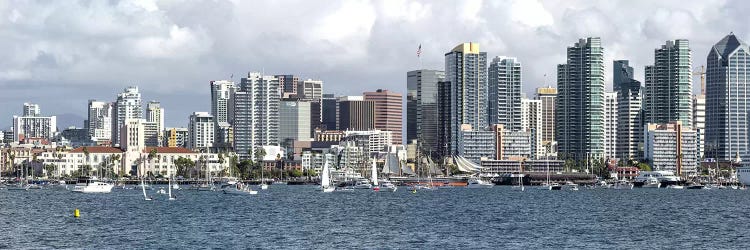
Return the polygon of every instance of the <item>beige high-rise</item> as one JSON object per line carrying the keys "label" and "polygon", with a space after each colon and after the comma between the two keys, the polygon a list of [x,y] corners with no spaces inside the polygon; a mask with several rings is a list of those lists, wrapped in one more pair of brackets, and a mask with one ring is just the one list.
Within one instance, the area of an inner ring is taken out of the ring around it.
{"label": "beige high-rise", "polygon": [[373,101],[375,108],[375,128],[381,130],[392,132],[392,140],[393,144],[402,144],[402,130],[403,120],[402,116],[403,112],[403,105],[402,94],[387,90],[379,89],[374,92],[364,92],[364,101]]}

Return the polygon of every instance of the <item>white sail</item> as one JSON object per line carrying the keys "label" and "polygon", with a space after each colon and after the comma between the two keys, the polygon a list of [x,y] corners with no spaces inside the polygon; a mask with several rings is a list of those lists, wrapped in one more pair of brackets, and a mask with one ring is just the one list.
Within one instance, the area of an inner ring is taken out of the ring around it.
{"label": "white sail", "polygon": [[329,167],[328,161],[326,160],[324,167],[321,174],[321,185],[323,188],[327,188],[330,186]]}
{"label": "white sail", "polygon": [[375,160],[372,160],[371,175],[372,173],[371,179],[372,177],[372,182],[373,186],[377,186],[378,184],[377,175],[377,171],[376,164]]}
{"label": "white sail", "polygon": [[145,182],[143,178],[142,181],[141,185],[144,198],[144,199],[148,201],[151,200],[147,195],[145,189]]}
{"label": "white sail", "polygon": [[386,175],[391,174],[398,174],[400,171],[399,162],[397,157],[393,154],[392,153],[388,153],[385,157],[385,163],[381,173]]}
{"label": "white sail", "polygon": [[476,173],[481,171],[482,167],[475,163],[461,156],[455,156],[456,165],[461,172]]}

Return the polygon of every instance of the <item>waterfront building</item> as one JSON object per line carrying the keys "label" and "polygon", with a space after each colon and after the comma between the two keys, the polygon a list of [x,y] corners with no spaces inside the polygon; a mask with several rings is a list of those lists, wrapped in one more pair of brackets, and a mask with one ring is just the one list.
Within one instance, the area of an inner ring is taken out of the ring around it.
{"label": "waterfront building", "polygon": [[481,160],[486,159],[494,159],[496,154],[495,148],[490,145],[495,145],[496,141],[495,133],[493,131],[483,130],[473,130],[470,125],[465,124],[462,128],[458,142],[458,155],[459,155],[475,163],[480,163]]}
{"label": "waterfront building", "polygon": [[590,156],[601,157],[604,153],[604,92],[605,87],[604,78],[603,50],[600,38],[596,37],[581,39],[573,46],[567,48],[567,63],[558,65],[557,69],[558,93],[555,107],[556,122],[555,127],[558,152],[562,159],[569,159],[582,160]]}
{"label": "waterfront building", "polygon": [[697,139],[698,157],[701,161],[704,159],[705,145],[706,107],[706,99],[704,94],[698,95],[693,95],[693,128],[697,134],[698,138]]}
{"label": "waterfront building", "polygon": [[364,100],[364,96],[343,96],[338,98],[338,117],[337,126],[339,130],[370,130],[375,129],[375,105],[373,101]]}
{"label": "waterfront building", "polygon": [[531,149],[531,159],[538,159],[544,157],[546,148],[544,146],[542,138],[543,131],[542,122],[543,100],[534,100],[523,98],[521,104],[521,111],[522,115],[521,120],[521,130],[529,134],[530,135]]}
{"label": "waterfront building", "polygon": [[86,125],[90,139],[98,143],[107,144],[111,144],[112,128],[113,103],[91,100],[89,100],[88,105],[88,117]]}
{"label": "waterfront building", "polygon": [[238,90],[234,95],[234,119],[233,123],[234,143],[234,149],[241,159],[249,159],[257,149],[263,146],[278,144],[279,130],[279,107],[280,99],[278,79],[272,76],[264,76],[259,73],[250,72],[246,78],[242,78],[240,86]]}
{"label": "waterfront building", "polygon": [[20,116],[14,115],[12,120],[13,128],[12,126],[13,134],[12,141],[24,143],[31,141],[43,140],[47,141],[53,138],[57,132],[56,116],[41,116],[41,114],[39,106],[35,104],[24,103],[23,112],[26,115]]}
{"label": "waterfront building", "polygon": [[617,92],[605,92],[604,107],[604,158],[617,158],[616,149],[617,143],[618,121],[618,101]]}
{"label": "waterfront building", "polygon": [[507,159],[530,158],[532,154],[531,135],[525,131],[511,131],[505,130],[502,124],[492,125],[491,130],[494,135],[495,144],[489,144],[495,146],[495,155],[494,159],[498,159],[500,160]]}
{"label": "waterfront building", "polygon": [[377,130],[357,131],[347,130],[349,131],[344,131],[344,135],[339,141],[357,141],[356,145],[363,147],[368,155],[373,153],[382,152],[386,152],[390,145],[395,144],[392,140],[392,131]]}
{"label": "waterfront building", "polygon": [[213,146],[219,148],[228,149],[232,147],[233,143],[232,132],[232,128],[231,124],[233,120],[233,101],[232,97],[237,88],[233,81],[225,80],[219,80],[215,81],[210,81],[211,97],[211,114],[214,118],[214,133]]}
{"label": "waterfront building", "polygon": [[[543,147],[548,147],[545,151],[548,155],[545,156],[557,155],[556,147],[550,147],[555,144],[555,105],[557,94],[557,89],[552,87],[541,87],[536,89],[536,94],[535,99],[542,102],[541,117],[541,138]],[[544,146],[549,144],[550,146]]]}
{"label": "waterfront building", "polygon": [[186,128],[168,128],[165,132],[165,137],[164,141],[166,141],[166,147],[183,147],[187,148],[187,142],[189,139],[189,130]]}
{"label": "waterfront building", "polygon": [[145,146],[153,147],[157,147],[162,145],[163,133],[159,128],[159,124],[157,122],[145,121],[143,122],[144,134],[144,142]]}
{"label": "waterfront building", "polygon": [[473,128],[482,129],[488,127],[488,122],[487,71],[487,57],[486,52],[481,52],[478,43],[464,43],[457,46],[445,55],[445,80],[444,87],[448,87],[449,91],[445,94],[448,100],[441,100],[441,105],[447,117],[441,121],[441,128],[446,151],[444,155],[450,155],[458,152],[458,141],[462,125],[467,124]]}
{"label": "waterfront building", "polygon": [[706,134],[705,141],[706,157],[715,158],[719,161],[731,161],[739,158],[745,164],[750,163],[749,132],[748,120],[750,120],[750,89],[747,78],[750,73],[750,47],[731,32],[712,47],[707,57],[706,84]]}
{"label": "waterfront building", "polygon": [[490,64],[488,70],[488,106],[489,110],[488,115],[489,124],[502,124],[507,130],[514,131],[522,130],[522,86],[521,64],[516,58],[510,57],[495,57]]}
{"label": "waterfront building", "polygon": [[644,119],[644,123],[666,123],[674,121],[681,121],[683,126],[692,127],[692,58],[691,60],[692,53],[687,40],[681,39],[668,41],[654,52],[654,65],[645,67]]}
{"label": "waterfront building", "polygon": [[311,123],[310,119],[311,107],[311,102],[307,101],[302,101],[297,98],[292,98],[288,99],[285,99],[280,102],[279,115],[279,123],[284,125],[280,126],[279,135],[279,145],[286,145],[291,141],[308,141],[312,140],[311,135]]}
{"label": "waterfront building", "polygon": [[298,91],[299,77],[294,75],[276,75],[272,77],[277,78],[279,88],[280,98],[284,98],[293,97],[290,95],[298,95]]}
{"label": "waterfront building", "polygon": [[188,132],[189,138],[187,144],[188,148],[194,150],[199,150],[208,148],[213,146],[214,132],[215,132],[214,125],[213,116],[206,112],[193,112],[189,118]]}
{"label": "waterfront building", "polygon": [[332,164],[336,162],[335,154],[324,152],[320,152],[304,151],[301,155],[301,163],[302,169],[307,170],[311,169],[317,172],[323,171],[322,170],[326,161]]}
{"label": "waterfront building", "polygon": [[697,153],[697,136],[695,132],[688,127],[682,125],[680,120],[675,122],[663,124],[658,124],[648,123],[644,128],[644,157],[649,163],[653,170],[660,170],[671,171],[680,176],[687,177],[697,176],[696,168],[698,164]]}
{"label": "waterfront building", "polygon": [[564,161],[558,160],[524,160],[526,159],[516,160],[504,159],[502,160],[483,160],[480,165],[483,167],[482,174],[493,175],[500,175],[518,173],[522,167],[524,173],[545,173],[549,170],[550,173],[564,172]]}
{"label": "waterfront building", "polygon": [[617,60],[613,62],[613,82],[614,90],[617,94],[617,114],[616,153],[617,157],[623,160],[634,159],[640,158],[641,155],[639,145],[642,144],[642,97],[643,93],[641,83],[634,79],[634,72],[628,60]]}
{"label": "waterfront building", "polygon": [[325,130],[338,130],[337,124],[338,118],[338,101],[336,97],[332,94],[323,94],[321,101],[321,124],[320,129]]}
{"label": "waterfront building", "polygon": [[[442,147],[438,143],[438,129],[439,125],[438,102],[438,82],[445,80],[445,72],[440,70],[434,70],[422,69],[407,72],[407,104],[406,127],[407,131],[406,136],[406,141],[418,140],[418,144],[424,149],[432,149],[435,154],[439,153],[437,149]],[[427,150],[420,150],[426,153]]]}
{"label": "waterfront building", "polygon": [[374,108],[374,129],[385,131],[390,131],[393,137],[391,141],[395,144],[403,144],[402,134],[403,120],[403,98],[401,94],[387,90],[379,89],[374,92],[363,92],[364,100],[373,102]]}
{"label": "waterfront building", "polygon": [[114,114],[112,116],[112,130],[111,128],[112,135],[111,137],[113,146],[116,146],[120,144],[120,140],[121,128],[127,119],[141,119],[143,116],[143,110],[141,102],[141,95],[139,92],[138,87],[134,86],[129,86],[121,93],[119,93],[113,107]]}

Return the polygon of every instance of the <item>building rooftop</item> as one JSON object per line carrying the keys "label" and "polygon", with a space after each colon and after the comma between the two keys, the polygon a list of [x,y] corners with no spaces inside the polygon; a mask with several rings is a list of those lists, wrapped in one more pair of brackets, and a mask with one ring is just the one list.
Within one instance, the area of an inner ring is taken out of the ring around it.
{"label": "building rooftop", "polygon": [[84,148],[86,148],[89,153],[107,153],[111,154],[116,153],[123,153],[123,150],[119,148],[115,147],[94,146],[90,146],[86,147],[79,147],[72,150],[71,153],[84,153]]}

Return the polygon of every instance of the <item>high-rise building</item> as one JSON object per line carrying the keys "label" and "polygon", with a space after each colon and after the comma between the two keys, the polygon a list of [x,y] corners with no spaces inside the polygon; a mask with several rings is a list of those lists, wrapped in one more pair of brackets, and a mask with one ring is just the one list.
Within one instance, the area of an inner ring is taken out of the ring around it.
{"label": "high-rise building", "polygon": [[280,113],[279,120],[283,126],[280,126],[279,135],[279,145],[289,145],[290,140],[299,141],[309,141],[312,139],[310,125],[311,102],[307,101],[302,101],[297,98],[291,98],[289,99],[285,99],[280,102],[279,113]]}
{"label": "high-rise building", "polygon": [[450,114],[450,119],[446,120],[442,128],[445,139],[446,154],[448,155],[457,153],[457,144],[461,127],[464,124],[468,124],[475,130],[488,129],[487,73],[487,57],[486,52],[480,52],[479,44],[475,43],[464,43],[459,45],[445,55],[445,81],[449,83],[443,86],[450,87],[449,98],[443,107],[448,109],[446,113]]}
{"label": "high-rise building", "polygon": [[644,148],[644,157],[650,164],[653,170],[667,171],[671,171],[679,176],[688,177],[696,176],[696,169],[698,164],[697,153],[696,133],[689,128],[682,125],[680,121],[663,124],[656,124],[648,123],[644,128],[645,139]]}
{"label": "high-rise building", "polygon": [[132,155],[138,155],[142,154],[145,147],[145,132],[144,123],[147,122],[143,119],[140,118],[136,119],[126,119],[122,124],[120,131],[119,139],[120,143],[120,148],[128,153]]}
{"label": "high-rise building", "polygon": [[112,131],[112,143],[116,146],[120,144],[120,129],[124,124],[127,119],[142,119],[143,115],[143,108],[141,102],[141,95],[139,92],[138,87],[134,86],[126,87],[123,92],[118,94],[117,99],[114,104],[114,110],[111,133]]}
{"label": "high-rise building", "polygon": [[308,79],[298,83],[296,90],[297,97],[304,101],[319,101],[323,96],[323,80],[316,80]]}
{"label": "high-rise building", "polygon": [[211,114],[214,118],[214,133],[213,146],[224,149],[231,148],[233,141],[232,135],[233,130],[231,125],[233,120],[233,105],[234,105],[232,97],[236,90],[236,86],[234,82],[226,80],[210,81],[211,93]]}
{"label": "high-rise building", "polygon": [[468,125],[463,125],[458,142],[458,154],[467,159],[475,163],[480,164],[483,159],[485,160],[494,159],[496,153],[495,148],[488,145],[495,145],[496,141],[495,134],[492,130],[474,130]]}
{"label": "high-rise building", "polygon": [[375,106],[373,101],[365,101],[363,96],[343,96],[338,98],[338,117],[337,128],[340,130],[357,130],[361,131],[366,130],[371,130],[375,129]]}
{"label": "high-rise building", "polygon": [[40,116],[41,112],[38,104],[28,103],[24,103],[23,106],[23,111],[22,116],[25,117],[31,117]]}
{"label": "high-rise building", "polygon": [[750,74],[750,47],[731,32],[712,47],[707,57],[706,90],[706,125],[705,152],[707,158],[715,158],[720,161],[735,161],[739,159],[745,164],[750,163],[749,130],[748,122],[750,118],[750,89],[747,78]]}
{"label": "high-rise building", "polygon": [[234,151],[243,159],[250,159],[253,155],[255,151],[263,146],[273,145],[277,145],[279,133],[279,104],[280,100],[279,87],[279,81],[274,76],[264,76],[259,73],[250,72],[246,78],[242,78],[238,91],[233,95],[234,103],[234,119],[233,123],[234,143]]}
{"label": "high-rise building", "polygon": [[166,141],[166,147],[180,147],[187,148],[187,142],[189,139],[189,132],[187,128],[168,128],[165,132],[165,137],[164,141]]}
{"label": "high-rise building", "polygon": [[438,82],[443,81],[445,77],[445,71],[421,69],[407,72],[407,116],[406,114],[407,143],[417,139],[422,147],[422,152],[431,152],[430,149],[437,154],[439,152],[435,149],[440,148],[438,144],[438,128],[439,124],[437,107],[438,103]]}
{"label": "high-rise building", "polygon": [[40,109],[38,105],[25,103],[24,106],[23,113],[32,116],[13,116],[13,141],[18,142],[28,142],[31,140],[48,140],[52,139],[57,131],[56,116],[45,117],[41,115]]}
{"label": "high-rise building", "polygon": [[392,139],[392,143],[397,144],[403,144],[402,136],[403,118],[403,99],[402,94],[387,90],[379,89],[374,92],[364,92],[363,95],[365,101],[371,101],[374,106],[374,123],[375,129],[391,132],[393,137]]}
{"label": "high-rise building", "polygon": [[697,134],[697,141],[698,159],[704,159],[705,145],[705,141],[706,109],[706,100],[705,95],[702,94],[698,95],[694,95],[693,100],[693,126],[694,130]]}
{"label": "high-rise building", "polygon": [[193,112],[189,118],[188,132],[189,138],[187,142],[187,148],[195,150],[206,149],[213,146],[214,131],[214,125],[213,116],[206,112]]}
{"label": "high-rise building", "polygon": [[562,159],[571,159],[582,160],[591,157],[602,157],[604,153],[604,94],[605,90],[603,57],[604,53],[600,38],[596,37],[581,39],[572,47],[567,47],[567,64],[560,64],[557,69],[558,91],[556,106],[556,139],[558,143],[558,153]]}
{"label": "high-rise building", "polygon": [[654,56],[655,64],[645,67],[644,119],[644,123],[669,123],[675,121],[681,121],[683,126],[692,127],[692,77],[691,73],[692,67],[691,51],[688,41],[683,39],[668,41],[659,48],[655,49]]}
{"label": "high-rise building", "polygon": [[290,97],[290,95],[297,95],[298,91],[297,89],[298,85],[299,79],[297,76],[291,75],[275,75],[274,77],[276,78],[279,84],[280,92],[281,97]]}
{"label": "high-rise building", "polygon": [[488,71],[488,92],[489,124],[503,124],[506,130],[517,131],[522,129],[521,120],[522,113],[521,108],[522,90],[521,83],[522,79],[521,70],[521,64],[516,58],[508,57],[495,57],[490,64]]}
{"label": "high-rise building", "polygon": [[[146,146],[151,146],[153,147],[162,146],[162,142],[164,126],[164,109],[160,106],[160,102],[154,101],[150,101],[147,103],[146,116],[146,122],[155,124],[155,126],[149,125],[147,131],[149,131],[149,136],[146,140]],[[154,129],[153,131],[157,131],[155,135],[151,135],[150,132]]]}
{"label": "high-rise building", "polygon": [[337,119],[338,113],[337,106],[338,106],[337,102],[337,98],[332,94],[323,94],[321,102],[321,110],[322,114],[321,119],[321,128],[324,130],[338,130],[337,124],[338,118]]}
{"label": "high-rise building", "polygon": [[543,105],[542,100],[534,100],[523,98],[521,101],[521,111],[522,115],[521,120],[521,131],[524,131],[530,135],[531,151],[531,158],[538,159],[543,157],[546,149],[543,143],[542,136],[543,130],[542,125],[542,115]]}
{"label": "high-rise building", "polygon": [[640,82],[634,79],[634,72],[628,60],[617,60],[613,62],[613,84],[614,90],[617,94],[617,131],[616,156],[622,160],[635,159],[642,157],[640,146],[643,141],[642,110],[642,87]]}
{"label": "high-rise building", "polygon": [[541,136],[542,144],[545,148],[545,152],[548,152],[549,154],[556,155],[556,149],[553,145],[555,142],[555,112],[556,108],[555,106],[557,95],[557,89],[552,87],[541,87],[537,89],[535,99],[542,101],[542,119],[542,132]]}
{"label": "high-rise building", "polygon": [[161,147],[162,143],[163,134],[159,128],[158,122],[146,121],[142,122],[143,129],[144,145],[150,147]]}
{"label": "high-rise building", "polygon": [[618,118],[618,99],[617,92],[605,92],[604,105],[604,158],[616,158],[617,154],[616,150],[617,146]]}
{"label": "high-rise building", "polygon": [[89,100],[88,107],[88,111],[87,128],[89,137],[93,141],[102,143],[107,141],[111,141],[112,131],[111,133],[112,126],[113,104],[108,102],[104,102],[93,100]]}

